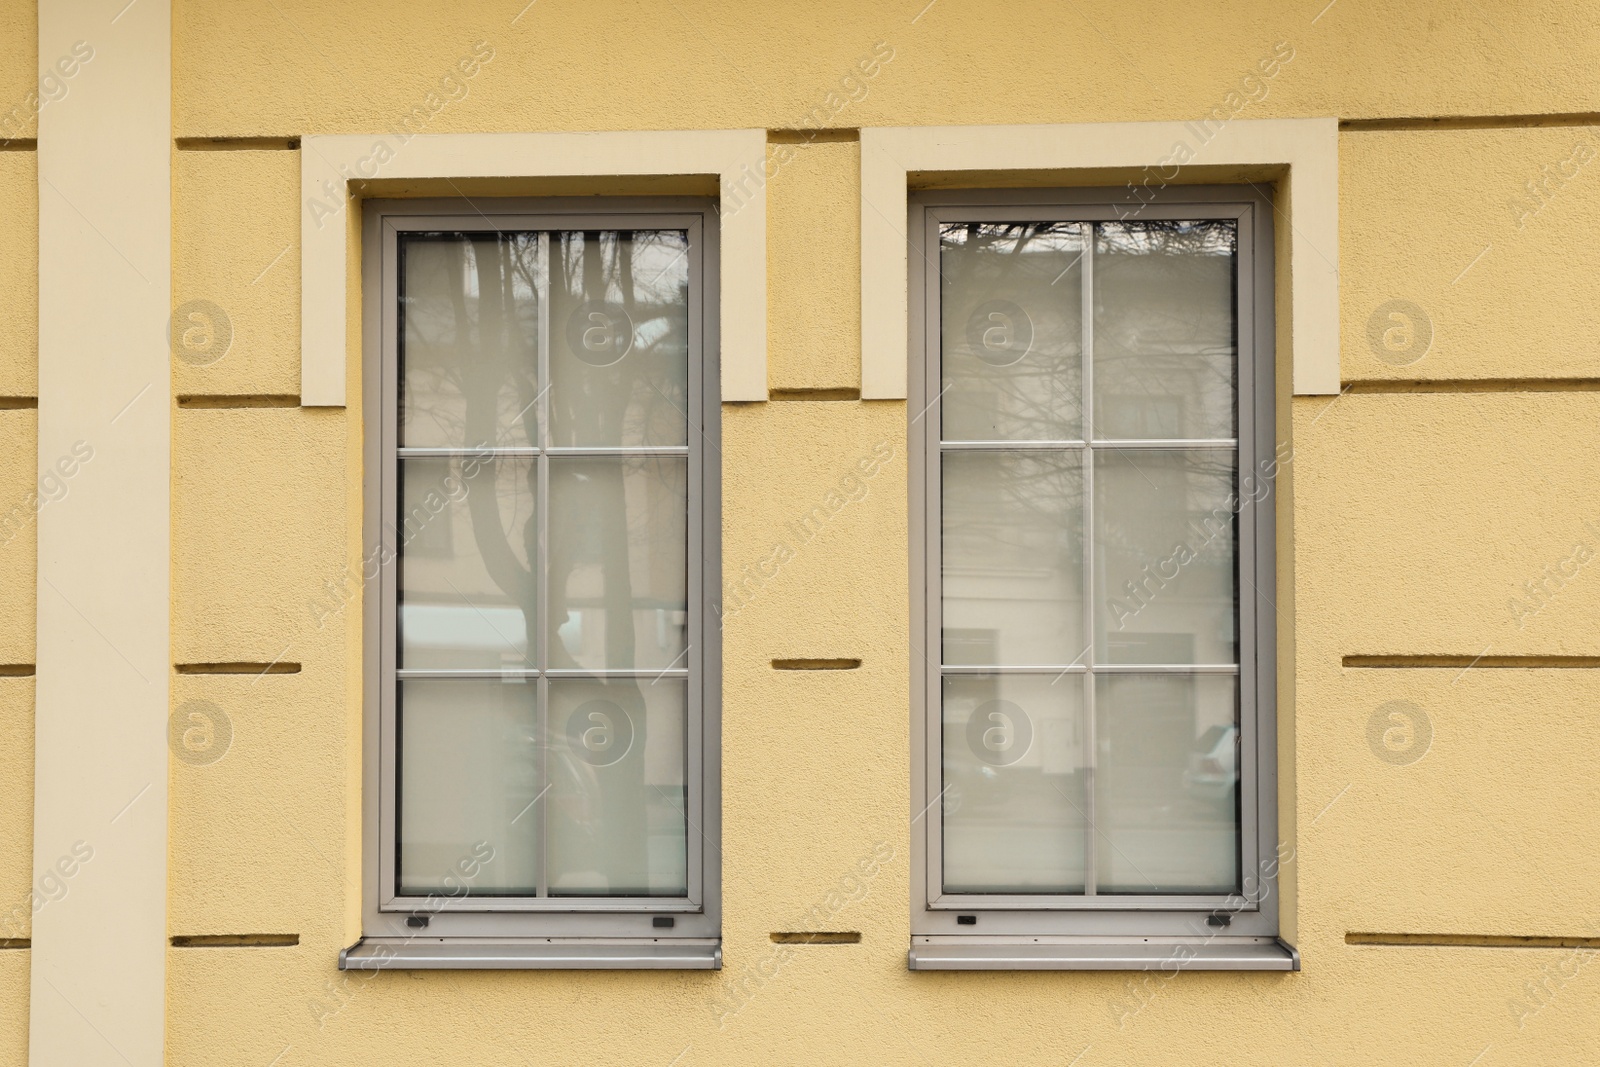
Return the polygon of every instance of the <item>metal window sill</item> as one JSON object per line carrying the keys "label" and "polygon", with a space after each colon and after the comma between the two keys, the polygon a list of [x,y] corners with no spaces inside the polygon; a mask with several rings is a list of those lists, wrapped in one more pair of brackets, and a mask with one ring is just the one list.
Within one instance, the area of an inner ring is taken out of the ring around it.
{"label": "metal window sill", "polygon": [[368,971],[422,969],[435,970],[522,969],[717,970],[721,968],[720,939],[625,939],[569,938],[565,939],[365,938],[339,952],[338,969]]}
{"label": "metal window sill", "polygon": [[1163,970],[1174,973],[1181,970],[1300,971],[1300,958],[1296,949],[1279,938],[1258,937],[1096,939],[1078,938],[981,938],[969,936],[915,936],[907,958],[909,970]]}

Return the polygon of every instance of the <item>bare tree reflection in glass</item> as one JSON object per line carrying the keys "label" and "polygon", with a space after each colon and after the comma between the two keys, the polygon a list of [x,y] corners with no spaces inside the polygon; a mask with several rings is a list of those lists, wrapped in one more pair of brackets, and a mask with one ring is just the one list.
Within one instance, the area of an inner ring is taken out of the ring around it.
{"label": "bare tree reflection in glass", "polygon": [[[1158,893],[1228,891],[1238,879],[1237,768],[1228,747],[1237,737],[1237,646],[1236,523],[1229,502],[1237,481],[1237,230],[1232,220],[1133,222],[945,222],[940,231],[939,338],[945,785],[960,802],[943,806],[945,887],[952,892]],[[972,740],[1014,736],[1027,743],[1001,760]],[[1176,667],[1179,673],[1092,677],[1102,667]],[[1191,664],[1225,672],[1213,679],[1187,673]],[[985,731],[971,726],[975,715],[1005,724]]]}
{"label": "bare tree reflection in glass", "polygon": [[[524,738],[506,739],[508,750],[543,756],[545,807],[519,831],[525,837],[546,825],[548,837],[538,844],[550,895],[681,895],[685,890],[684,672],[644,679],[631,672],[683,667],[687,621],[687,242],[682,231],[410,234],[405,242],[412,292],[401,284],[404,315],[402,441],[405,446],[471,449],[514,447],[543,453],[463,460],[466,514],[448,520],[469,527],[472,560],[426,588],[404,555],[401,585],[402,655],[438,662],[440,652],[404,638],[408,627],[430,637],[447,630],[443,666],[495,666],[550,671],[545,737],[538,737],[531,702]],[[430,285],[428,250],[431,244],[447,251],[451,276]],[[449,624],[426,625],[428,600],[449,611]],[[491,806],[525,811],[533,799],[519,793]],[[546,608],[541,648],[540,595]]]}

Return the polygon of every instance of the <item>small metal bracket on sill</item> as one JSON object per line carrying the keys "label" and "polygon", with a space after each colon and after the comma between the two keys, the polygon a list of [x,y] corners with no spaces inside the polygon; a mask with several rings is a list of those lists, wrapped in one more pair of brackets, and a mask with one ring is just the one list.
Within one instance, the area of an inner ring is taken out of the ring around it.
{"label": "small metal bracket on sill", "polygon": [[908,970],[1165,970],[1174,973],[1184,970],[1299,971],[1301,967],[1298,951],[1279,937],[1219,937],[1204,939],[1083,939],[981,938],[970,935],[914,937],[908,956]]}
{"label": "small metal bracket on sill", "polygon": [[710,938],[613,939],[589,938],[537,939],[397,938],[363,938],[339,952],[338,969],[369,971],[425,969],[436,970],[524,969],[720,970],[721,964],[720,939]]}

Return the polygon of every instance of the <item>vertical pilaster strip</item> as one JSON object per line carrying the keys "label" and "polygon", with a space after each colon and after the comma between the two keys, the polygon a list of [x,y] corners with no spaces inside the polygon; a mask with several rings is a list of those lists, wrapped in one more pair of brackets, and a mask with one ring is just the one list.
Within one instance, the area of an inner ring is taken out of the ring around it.
{"label": "vertical pilaster strip", "polygon": [[165,954],[170,527],[170,356],[166,337],[170,312],[171,48],[170,0],[40,0],[40,71],[74,69],[67,95],[44,106],[39,119],[39,465],[66,489],[38,515],[38,623],[34,854],[35,887],[50,886],[33,916],[29,1060],[37,1067],[105,1065],[155,1067],[163,1062]]}
{"label": "vertical pilaster strip", "polygon": [[875,130],[863,130],[860,143],[861,219],[861,293],[862,399],[904,399],[907,394],[906,282],[908,259],[906,168],[892,156],[885,137]]}

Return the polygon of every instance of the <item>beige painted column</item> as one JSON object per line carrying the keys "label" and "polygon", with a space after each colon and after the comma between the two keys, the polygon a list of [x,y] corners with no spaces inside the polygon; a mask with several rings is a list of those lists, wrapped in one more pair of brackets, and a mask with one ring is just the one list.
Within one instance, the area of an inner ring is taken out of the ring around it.
{"label": "beige painted column", "polygon": [[40,74],[53,70],[69,90],[43,108],[39,120],[39,464],[65,492],[39,511],[34,861],[36,898],[31,953],[30,1062],[37,1067],[156,1067],[163,1061],[169,642],[170,360],[166,336],[170,302],[170,2],[162,0],[40,0]]}

